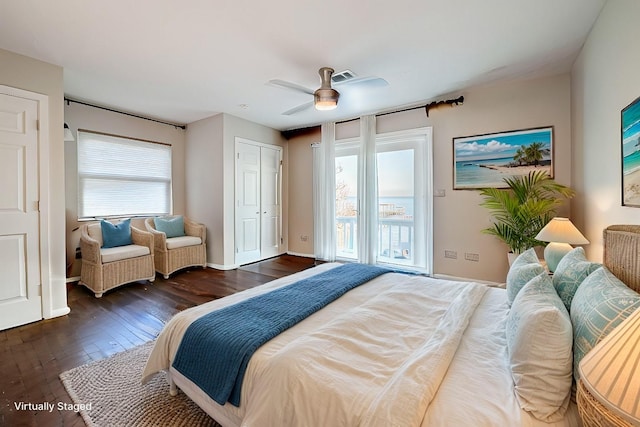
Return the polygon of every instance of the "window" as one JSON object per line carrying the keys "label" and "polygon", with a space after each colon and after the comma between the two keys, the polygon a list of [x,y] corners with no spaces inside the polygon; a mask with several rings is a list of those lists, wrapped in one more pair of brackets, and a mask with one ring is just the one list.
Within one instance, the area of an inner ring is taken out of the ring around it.
{"label": "window", "polygon": [[85,219],[121,216],[149,216],[167,214],[171,213],[171,145],[87,131],[78,130],[78,219]]}
{"label": "window", "polygon": [[431,151],[430,136],[425,129],[378,135],[376,142],[376,166],[378,181],[377,191],[378,209],[378,233],[377,262],[417,267],[430,271],[432,239],[431,226],[432,208],[430,203],[431,197]]}
{"label": "window", "polygon": [[[417,129],[376,135],[375,156],[369,157],[374,164],[368,166],[364,164],[360,138],[339,141],[335,143],[335,199],[336,257],[349,260],[361,260],[364,255],[358,250],[364,238],[374,247],[374,262],[415,267],[431,272],[431,249],[432,245],[431,226],[431,138],[430,129]],[[376,235],[364,236],[358,230],[362,227],[360,223],[367,214],[358,196],[367,192],[373,195],[374,209],[367,211],[374,224],[370,229]],[[358,169],[372,166],[375,171],[375,182],[362,179]]]}

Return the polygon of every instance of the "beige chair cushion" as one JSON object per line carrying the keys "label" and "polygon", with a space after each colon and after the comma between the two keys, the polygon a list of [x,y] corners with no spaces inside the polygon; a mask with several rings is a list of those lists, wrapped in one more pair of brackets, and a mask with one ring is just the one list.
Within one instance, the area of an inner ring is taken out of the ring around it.
{"label": "beige chair cushion", "polygon": [[202,241],[199,237],[189,236],[180,236],[182,237],[166,238],[166,246],[168,250],[189,246],[201,245]]}
{"label": "beige chair cushion", "polygon": [[150,250],[147,246],[134,245],[129,245],[110,248],[101,248],[100,251],[102,263],[107,263],[135,257],[144,256],[150,254]]}
{"label": "beige chair cushion", "polygon": [[102,234],[101,225],[98,221],[98,223],[92,224],[88,226],[87,230],[87,234],[93,239],[99,242],[101,248],[103,245],[103,241]]}

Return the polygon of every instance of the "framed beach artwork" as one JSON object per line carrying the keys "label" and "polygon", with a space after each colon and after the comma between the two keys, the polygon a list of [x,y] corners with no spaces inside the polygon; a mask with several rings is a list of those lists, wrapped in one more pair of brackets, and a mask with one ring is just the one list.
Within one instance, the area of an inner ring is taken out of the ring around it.
{"label": "framed beach artwork", "polygon": [[640,98],[638,98],[629,105],[623,109],[621,113],[622,169],[622,206],[640,207]]}
{"label": "framed beach artwork", "polygon": [[510,176],[526,175],[533,170],[545,170],[553,179],[553,127],[547,127],[519,130],[473,136],[453,138],[454,162],[454,189],[478,189],[490,187],[497,188],[508,188],[503,178]]}

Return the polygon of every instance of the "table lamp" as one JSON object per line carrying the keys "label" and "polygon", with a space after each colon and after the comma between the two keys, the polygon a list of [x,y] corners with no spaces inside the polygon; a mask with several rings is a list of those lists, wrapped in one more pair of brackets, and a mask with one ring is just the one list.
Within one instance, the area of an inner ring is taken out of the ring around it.
{"label": "table lamp", "polygon": [[544,257],[550,272],[554,272],[561,259],[569,252],[573,249],[571,244],[581,245],[590,243],[572,223],[568,218],[556,217],[546,224],[534,239],[550,243],[544,249]]}
{"label": "table lamp", "polygon": [[580,379],[578,390],[578,401],[579,409],[585,425],[640,426],[640,309],[637,309],[591,350],[584,357],[579,365]]}

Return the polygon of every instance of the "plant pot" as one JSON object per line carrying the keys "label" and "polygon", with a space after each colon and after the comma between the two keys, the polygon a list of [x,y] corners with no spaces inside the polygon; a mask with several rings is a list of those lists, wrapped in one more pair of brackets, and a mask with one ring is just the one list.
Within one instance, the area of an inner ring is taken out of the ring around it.
{"label": "plant pot", "polygon": [[507,254],[509,266],[511,266],[515,260],[519,255],[519,253],[509,252]]}

